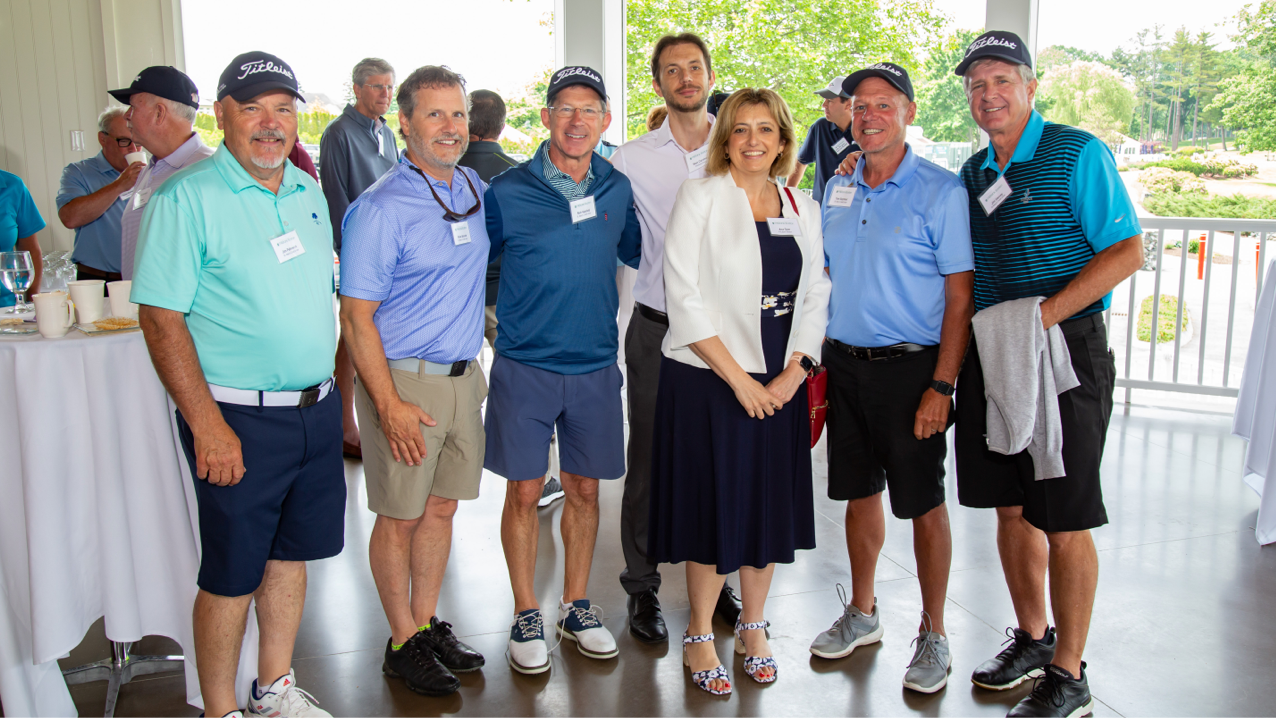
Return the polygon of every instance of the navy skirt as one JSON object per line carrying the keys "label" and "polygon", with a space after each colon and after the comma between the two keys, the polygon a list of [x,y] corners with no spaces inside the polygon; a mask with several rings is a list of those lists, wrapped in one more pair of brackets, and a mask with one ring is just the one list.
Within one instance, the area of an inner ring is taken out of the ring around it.
{"label": "navy skirt", "polygon": [[[716,566],[718,574],[728,574],[746,565],[761,569],[771,563],[793,563],[796,550],[815,548],[815,539],[808,400],[804,385],[782,409],[761,420],[749,417],[728,384],[711,371],[666,358],[662,358],[656,408],[649,524],[649,559],[663,564],[689,561]],[[792,326],[792,311],[784,311],[786,298],[776,287],[795,290],[801,267],[801,254],[792,238],[771,237],[760,222],[759,233],[763,258],[763,293],[772,295],[761,320],[761,335],[767,373],[750,375],[765,386],[788,363],[785,351]]]}

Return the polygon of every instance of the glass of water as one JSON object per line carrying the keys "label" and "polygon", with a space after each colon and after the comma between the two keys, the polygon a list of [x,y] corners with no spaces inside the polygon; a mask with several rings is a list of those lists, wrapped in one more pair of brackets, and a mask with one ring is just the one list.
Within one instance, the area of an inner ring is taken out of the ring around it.
{"label": "glass of water", "polygon": [[32,280],[34,272],[29,251],[0,252],[0,282],[7,289],[15,295],[15,304],[3,313],[10,314],[15,314],[29,310],[31,306],[26,302],[26,293]]}

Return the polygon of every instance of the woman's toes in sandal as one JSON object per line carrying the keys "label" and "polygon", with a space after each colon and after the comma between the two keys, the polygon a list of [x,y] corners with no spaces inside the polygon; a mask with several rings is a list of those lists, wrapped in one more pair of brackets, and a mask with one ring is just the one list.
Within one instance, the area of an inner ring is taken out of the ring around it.
{"label": "woman's toes in sandal", "polygon": [[[720,664],[706,670],[692,671],[691,675],[693,682],[701,689],[714,695],[729,695],[732,689],[726,669]],[[700,643],[712,643],[714,639],[714,633],[699,635],[683,635],[683,656],[685,665],[691,667],[688,648],[691,644]]]}

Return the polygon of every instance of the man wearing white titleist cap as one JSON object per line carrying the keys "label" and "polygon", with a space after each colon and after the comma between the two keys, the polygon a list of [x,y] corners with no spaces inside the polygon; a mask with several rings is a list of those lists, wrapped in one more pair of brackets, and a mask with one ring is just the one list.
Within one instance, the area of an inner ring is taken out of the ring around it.
{"label": "man wearing white titleist cap", "polygon": [[[336,556],[343,549],[346,491],[341,452],[341,406],[332,381],[336,329],[333,308],[334,279],[328,210],[316,182],[286,160],[297,138],[298,84],[285,63],[272,55],[256,51],[237,57],[223,73],[214,109],[226,139],[212,157],[177,172],[150,196],[140,227],[136,270],[131,293],[156,371],[177,406],[178,429],[197,492],[202,555],[193,617],[195,647],[201,691],[208,716],[240,715],[240,700],[247,698],[249,714],[277,716],[327,716],[310,695],[297,688],[291,662],[306,591],[306,561]],[[256,676],[248,696],[236,695],[236,677],[248,608],[255,601],[260,637]]]}
{"label": "man wearing white titleist cap", "polygon": [[827,87],[815,92],[823,98],[822,107],[825,115],[810,126],[806,138],[798,153],[796,169],[788,176],[787,185],[796,188],[804,176],[806,165],[816,164],[812,197],[817,203],[822,201],[825,185],[848,155],[858,150],[851,133],[851,121],[850,98],[843,90],[844,75],[832,79]]}

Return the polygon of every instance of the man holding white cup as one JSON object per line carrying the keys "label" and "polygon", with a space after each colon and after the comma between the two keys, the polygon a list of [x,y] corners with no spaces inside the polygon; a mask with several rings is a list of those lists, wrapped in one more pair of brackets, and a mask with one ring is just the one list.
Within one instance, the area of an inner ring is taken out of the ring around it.
{"label": "man holding white cup", "polygon": [[306,593],[306,561],[331,557],[343,550],[346,486],[341,454],[341,400],[332,387],[336,336],[331,230],[326,203],[316,182],[286,160],[297,138],[298,85],[291,68],[275,55],[252,51],[236,57],[222,73],[214,109],[226,140],[211,158],[177,172],[151,195],[141,222],[132,299],[141,306],[139,317],[155,369],[178,408],[178,429],[197,489],[202,554],[194,612],[195,649],[201,690],[209,716],[239,715],[234,687],[249,604],[255,599],[261,637],[249,712],[274,716],[327,716],[297,684],[290,661]]}

